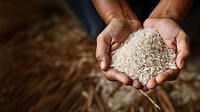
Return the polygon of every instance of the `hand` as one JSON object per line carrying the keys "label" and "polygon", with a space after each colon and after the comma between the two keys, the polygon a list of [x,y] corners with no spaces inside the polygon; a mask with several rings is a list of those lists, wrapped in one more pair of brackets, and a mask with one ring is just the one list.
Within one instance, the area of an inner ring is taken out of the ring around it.
{"label": "hand", "polygon": [[108,25],[101,33],[97,38],[96,59],[97,58],[99,64],[104,74],[107,79],[113,81],[117,81],[121,82],[126,85],[134,85],[132,86],[138,89],[142,88],[142,86],[138,81],[134,81],[131,79],[126,75],[110,67],[110,53],[118,48],[121,44],[128,36],[131,32],[141,27],[141,26],[140,22],[136,19],[126,20],[128,19],[112,19],[112,21],[110,21]]}
{"label": "hand", "polygon": [[178,69],[169,69],[162,73],[150,79],[150,80],[147,84],[147,88],[149,89],[153,89],[158,85],[164,83],[165,81],[169,81],[174,80],[178,77],[180,70],[181,69],[183,69],[186,59],[188,58],[190,53],[189,44],[189,39],[187,35],[176,22],[171,19],[165,18],[150,18],[146,20],[143,25],[144,28],[148,28],[149,27],[157,29],[163,39],[165,44],[170,48],[176,50],[177,54],[176,62]]}

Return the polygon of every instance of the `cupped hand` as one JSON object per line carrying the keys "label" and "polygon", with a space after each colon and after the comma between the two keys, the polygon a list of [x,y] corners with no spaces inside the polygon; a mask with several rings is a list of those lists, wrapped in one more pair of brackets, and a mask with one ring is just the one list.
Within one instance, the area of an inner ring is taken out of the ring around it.
{"label": "cupped hand", "polygon": [[180,72],[180,69],[183,69],[186,59],[188,58],[190,53],[189,44],[189,40],[188,36],[174,20],[167,18],[149,18],[144,22],[143,26],[144,28],[148,28],[149,27],[157,29],[163,39],[164,43],[170,48],[175,50],[177,54],[176,61],[176,62],[178,69],[168,69],[164,72],[150,79],[146,86],[148,89],[152,89],[156,88],[156,86],[165,82],[175,80],[178,76]]}
{"label": "cupped hand", "polygon": [[118,81],[126,85],[131,85],[135,88],[137,89],[141,89],[142,87],[142,86],[138,81],[134,81],[131,79],[126,75],[110,67],[110,53],[120,47],[121,43],[126,39],[131,32],[136,30],[140,28],[141,27],[141,23],[136,19],[127,20],[125,19],[112,19],[106,28],[98,35],[97,40],[96,57],[101,68],[105,76],[108,80],[114,81]]}

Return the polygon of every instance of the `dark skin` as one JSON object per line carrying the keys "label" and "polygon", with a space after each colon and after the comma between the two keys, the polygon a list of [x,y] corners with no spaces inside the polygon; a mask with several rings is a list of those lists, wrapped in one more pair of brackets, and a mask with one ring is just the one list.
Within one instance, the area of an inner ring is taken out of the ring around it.
{"label": "dark skin", "polygon": [[[145,91],[156,88],[158,85],[162,84],[167,81],[171,81],[176,79],[179,74],[181,69],[183,69],[185,62],[188,57],[190,53],[189,46],[189,39],[187,34],[181,28],[178,23],[183,19],[187,12],[192,2],[191,0],[161,0],[156,7],[142,25],[135,14],[128,5],[125,0],[92,0],[93,3],[98,12],[108,26],[98,35],[97,40],[96,57],[104,75],[108,80],[114,81],[118,81],[126,85],[130,85],[137,89],[141,89]],[[175,70],[169,69],[162,73],[158,75],[151,78],[146,85],[142,85],[138,80],[133,80],[126,75],[110,67],[109,68],[110,62],[110,53],[118,48],[121,44],[127,37],[130,33],[142,27],[146,28],[150,27],[158,30],[166,45],[170,48],[176,50],[177,54],[176,63],[179,68]]]}

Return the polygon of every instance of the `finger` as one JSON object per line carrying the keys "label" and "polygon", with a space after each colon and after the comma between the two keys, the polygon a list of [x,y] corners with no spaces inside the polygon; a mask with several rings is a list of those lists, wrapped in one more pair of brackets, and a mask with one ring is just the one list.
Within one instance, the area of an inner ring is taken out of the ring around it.
{"label": "finger", "polygon": [[142,89],[143,87],[143,85],[137,80],[133,80],[133,82],[132,86],[136,89]]}
{"label": "finger", "polygon": [[188,58],[190,54],[189,43],[189,39],[185,32],[181,31],[177,37],[177,50],[178,52],[176,62],[179,69],[183,69],[184,67],[185,62],[187,58]]}
{"label": "finger", "polygon": [[143,86],[142,91],[146,91],[145,92],[149,90],[147,87],[148,86]]}
{"label": "finger", "polygon": [[111,40],[109,36],[107,34],[106,36],[105,29],[97,38],[97,42],[96,53],[96,57],[98,61],[99,65],[104,72],[108,67],[110,62],[109,56],[110,48],[110,42]]}
{"label": "finger", "polygon": [[148,81],[147,86],[148,89],[155,89],[158,85],[158,83],[156,81],[156,76],[153,77]]}
{"label": "finger", "polygon": [[118,81],[126,85],[131,85],[132,83],[132,79],[131,79],[126,75],[112,68],[110,68],[106,71],[103,71],[104,74],[107,79],[111,81]]}
{"label": "finger", "polygon": [[157,75],[155,79],[158,84],[162,84],[166,81],[171,81],[177,79],[178,75],[179,75],[180,71],[179,69],[167,69],[166,71],[158,75]]}

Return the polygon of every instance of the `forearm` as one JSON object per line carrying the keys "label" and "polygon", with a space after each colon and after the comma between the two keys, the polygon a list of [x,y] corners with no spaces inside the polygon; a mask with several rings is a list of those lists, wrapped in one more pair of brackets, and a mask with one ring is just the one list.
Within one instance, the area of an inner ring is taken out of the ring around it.
{"label": "forearm", "polygon": [[133,19],[137,19],[137,17],[136,16],[127,3],[126,0],[92,0],[93,3],[97,11],[102,18],[105,22],[107,24],[112,20],[116,18],[119,19],[125,19],[129,20]]}
{"label": "forearm", "polygon": [[164,17],[172,19],[178,22],[179,22],[184,18],[188,11],[191,5],[193,0],[160,0],[159,4],[156,7],[152,12],[149,17],[155,18],[156,17]]}

